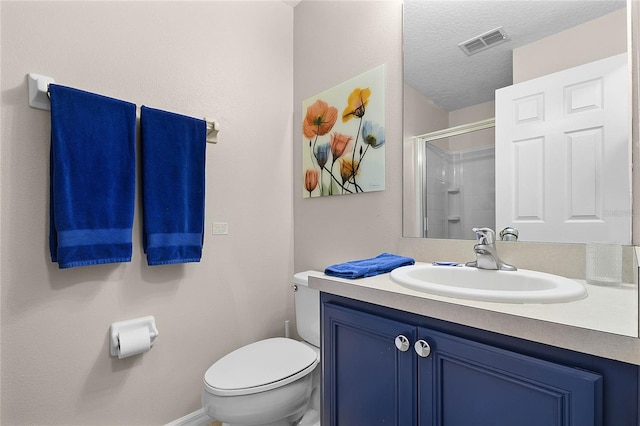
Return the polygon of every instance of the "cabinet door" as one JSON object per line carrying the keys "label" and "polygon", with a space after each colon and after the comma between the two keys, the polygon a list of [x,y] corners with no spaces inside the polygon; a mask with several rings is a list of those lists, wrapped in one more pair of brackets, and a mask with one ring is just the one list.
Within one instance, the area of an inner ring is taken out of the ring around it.
{"label": "cabinet door", "polygon": [[432,349],[430,356],[418,360],[419,384],[419,424],[445,426],[498,426],[502,425],[535,426],[597,426],[602,424],[602,377],[596,374],[555,364],[425,329],[419,328],[419,338],[428,342]]}
{"label": "cabinet door", "polygon": [[[323,378],[323,403],[322,424],[335,426],[374,425],[389,425],[406,426],[416,424],[416,357],[413,347],[417,330],[415,326],[360,312],[330,304],[324,304],[322,314],[323,333],[322,348]],[[407,338],[408,346],[404,352],[396,347],[395,340],[401,335]]]}

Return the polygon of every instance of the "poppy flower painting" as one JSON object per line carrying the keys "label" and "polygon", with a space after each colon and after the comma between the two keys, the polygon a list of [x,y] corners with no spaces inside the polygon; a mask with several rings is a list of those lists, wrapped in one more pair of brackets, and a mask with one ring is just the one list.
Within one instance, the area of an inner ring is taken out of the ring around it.
{"label": "poppy flower painting", "polygon": [[303,161],[302,180],[304,198],[349,194],[385,190],[385,129],[384,64],[304,101],[302,115]]}

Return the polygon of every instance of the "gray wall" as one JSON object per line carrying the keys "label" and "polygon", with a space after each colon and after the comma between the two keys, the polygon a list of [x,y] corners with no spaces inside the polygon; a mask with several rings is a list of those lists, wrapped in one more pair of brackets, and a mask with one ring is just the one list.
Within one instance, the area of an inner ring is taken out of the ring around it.
{"label": "gray wall", "polygon": [[[402,4],[398,1],[331,2],[319,1],[303,1],[295,8],[294,31],[294,72],[293,189],[295,220],[295,269],[299,271],[309,269],[323,270],[327,265],[347,260],[374,256],[385,251],[396,251],[402,233]],[[386,191],[359,194],[302,199],[302,101],[323,91],[376,67],[385,64],[386,130]]]}
{"label": "gray wall", "polygon": [[[164,424],[199,408],[203,374],[214,361],[237,347],[262,338],[283,334],[283,320],[293,318],[291,283],[293,251],[291,153],[293,54],[293,8],[283,2],[45,2],[1,2],[1,194],[2,378],[2,425]],[[221,123],[218,145],[207,145],[205,246],[201,263],[148,267],[141,249],[141,208],[136,206],[133,262],[62,270],[50,262],[48,251],[48,182],[50,113],[27,107],[26,73],[50,75],[62,84],[182,114],[215,119]],[[107,337],[110,323],[154,314],[160,334],[155,347],[146,354],[121,360],[110,357]],[[228,236],[212,236],[212,221],[229,222]]]}

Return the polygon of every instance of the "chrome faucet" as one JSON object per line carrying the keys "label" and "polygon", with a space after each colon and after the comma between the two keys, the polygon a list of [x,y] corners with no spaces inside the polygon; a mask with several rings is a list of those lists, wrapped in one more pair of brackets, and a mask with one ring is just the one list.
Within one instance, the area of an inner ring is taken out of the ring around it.
{"label": "chrome faucet", "polygon": [[478,260],[466,263],[466,266],[471,267],[475,267],[479,269],[515,271],[516,267],[505,263],[499,258],[495,242],[495,232],[489,228],[473,228],[473,231],[476,233],[477,243],[474,247],[477,259]]}

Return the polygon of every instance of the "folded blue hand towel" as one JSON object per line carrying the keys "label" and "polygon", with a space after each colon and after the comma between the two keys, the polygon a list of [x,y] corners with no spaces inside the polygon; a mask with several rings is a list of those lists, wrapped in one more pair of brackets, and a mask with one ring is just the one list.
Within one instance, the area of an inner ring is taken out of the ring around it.
{"label": "folded blue hand towel", "polygon": [[411,258],[387,253],[383,253],[373,258],[350,261],[343,263],[332,265],[326,268],[324,272],[327,275],[343,278],[352,279],[377,275],[389,272],[394,269],[402,266],[413,265],[416,261]]}
{"label": "folded blue hand towel", "polygon": [[141,111],[141,133],[143,180],[143,243],[149,265],[156,265],[193,262],[199,262],[201,258],[204,234],[205,164],[206,140],[206,122],[203,120],[142,106]]}
{"label": "folded blue hand towel", "polygon": [[50,196],[50,246],[51,258],[61,268],[130,261],[132,250],[132,229],[134,212],[135,176],[136,105],[131,103],[63,86],[51,84],[49,88],[51,105]]}

